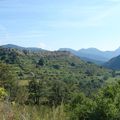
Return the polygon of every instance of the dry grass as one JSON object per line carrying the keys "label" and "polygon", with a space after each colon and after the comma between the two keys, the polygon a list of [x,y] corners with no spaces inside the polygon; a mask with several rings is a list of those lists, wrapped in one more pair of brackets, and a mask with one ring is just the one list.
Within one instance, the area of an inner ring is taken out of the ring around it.
{"label": "dry grass", "polygon": [[20,80],[19,82],[19,86],[27,86],[29,84],[29,80]]}
{"label": "dry grass", "polygon": [[40,107],[36,106],[30,106],[32,107],[28,106],[14,105],[13,105],[9,103],[1,102],[0,103],[0,120],[69,120],[69,119],[64,111],[64,106],[62,105],[56,108],[52,107],[54,108],[50,108],[43,106]]}

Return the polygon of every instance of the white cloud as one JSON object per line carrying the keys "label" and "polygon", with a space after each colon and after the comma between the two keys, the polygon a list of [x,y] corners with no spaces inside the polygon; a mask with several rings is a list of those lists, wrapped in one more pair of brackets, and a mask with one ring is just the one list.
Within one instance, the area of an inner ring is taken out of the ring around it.
{"label": "white cloud", "polygon": [[47,45],[46,44],[41,42],[42,43],[39,43],[37,47],[39,48],[46,49]]}

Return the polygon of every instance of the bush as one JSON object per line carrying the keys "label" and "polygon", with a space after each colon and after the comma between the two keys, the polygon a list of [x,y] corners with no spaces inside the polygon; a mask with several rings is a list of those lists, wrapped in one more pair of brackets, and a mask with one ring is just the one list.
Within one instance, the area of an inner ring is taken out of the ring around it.
{"label": "bush", "polygon": [[7,93],[5,89],[0,87],[0,100],[2,100],[6,97],[7,97],[8,94]]}

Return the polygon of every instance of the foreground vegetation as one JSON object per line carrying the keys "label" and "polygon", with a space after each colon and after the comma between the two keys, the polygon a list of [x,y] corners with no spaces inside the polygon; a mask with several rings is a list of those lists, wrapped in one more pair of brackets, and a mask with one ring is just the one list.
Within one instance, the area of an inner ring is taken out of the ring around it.
{"label": "foreground vegetation", "polygon": [[69,120],[69,119],[65,112],[64,111],[64,106],[62,105],[56,108],[52,107],[54,108],[51,108],[43,106],[39,107],[41,106],[37,107],[39,106],[32,106],[18,105],[14,104],[14,105],[9,103],[1,102],[0,105],[0,120]]}
{"label": "foreground vegetation", "polygon": [[29,51],[24,50],[6,49],[1,48],[0,53],[0,110],[0,114],[1,120],[120,120],[120,87],[119,72],[114,71],[105,69],[99,66],[93,65],[95,64],[85,62],[74,56],[68,52],[53,52],[43,51],[34,53]]}
{"label": "foreground vegetation", "polygon": [[4,99],[3,101],[3,97],[5,95],[6,97],[6,94],[2,93],[1,96],[2,96],[0,104],[0,114],[1,120],[19,120],[23,119],[28,120],[119,120],[120,118],[120,82],[117,82],[113,84],[110,84],[101,89],[100,89],[98,93],[90,97],[86,97],[83,93],[78,93],[74,94],[74,95],[68,103],[63,103],[60,105],[55,106],[41,105],[36,104],[36,105],[31,104],[29,105],[23,104],[19,104],[16,102],[9,102]]}

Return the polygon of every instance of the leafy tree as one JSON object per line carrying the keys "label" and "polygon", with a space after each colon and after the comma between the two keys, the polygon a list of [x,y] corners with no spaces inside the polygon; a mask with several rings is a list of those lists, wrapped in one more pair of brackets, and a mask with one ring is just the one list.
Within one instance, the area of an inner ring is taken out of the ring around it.
{"label": "leafy tree", "polygon": [[59,68],[60,70],[60,66],[58,65],[53,65],[53,68],[58,70]]}
{"label": "leafy tree", "polygon": [[28,90],[29,94],[29,99],[28,97],[29,103],[34,104],[39,104],[39,85],[37,81],[35,80],[31,80],[29,83],[28,89],[29,91]]}
{"label": "leafy tree", "polygon": [[49,97],[49,104],[51,105],[55,105],[55,106],[59,105],[63,102],[64,103],[65,101],[66,103],[69,97],[69,90],[67,86],[64,82],[56,80],[54,81],[52,81],[51,89],[51,93]]}
{"label": "leafy tree", "polygon": [[41,105],[39,104],[44,105],[48,104],[48,97],[50,93],[50,87],[51,87],[49,83],[49,81],[43,81],[41,80],[37,81],[34,79],[30,81],[29,84],[28,89],[29,95],[28,102],[32,104],[34,104]]}
{"label": "leafy tree", "polygon": [[104,120],[102,119],[107,120],[119,120],[120,118],[119,114],[120,112],[120,100],[119,102],[120,94],[120,86],[119,81],[118,83],[110,84],[109,84],[102,89],[97,93],[95,101],[96,101],[97,105],[94,113],[93,116],[94,119],[92,120]]}
{"label": "leafy tree", "polygon": [[96,105],[95,102],[94,102],[90,99],[86,97],[83,93],[78,93],[74,94],[71,101],[70,102],[67,106],[68,113],[70,114],[70,119],[73,120],[93,120],[91,119],[90,118],[90,117],[94,110]]}
{"label": "leafy tree", "polygon": [[42,58],[38,61],[38,65],[43,66],[44,66],[44,59]]}
{"label": "leafy tree", "polygon": [[14,95],[15,97],[16,90],[14,89],[17,89],[17,79],[16,81],[17,76],[12,66],[11,65],[7,65],[3,63],[0,63],[0,86],[6,89],[10,95],[11,99]]}

